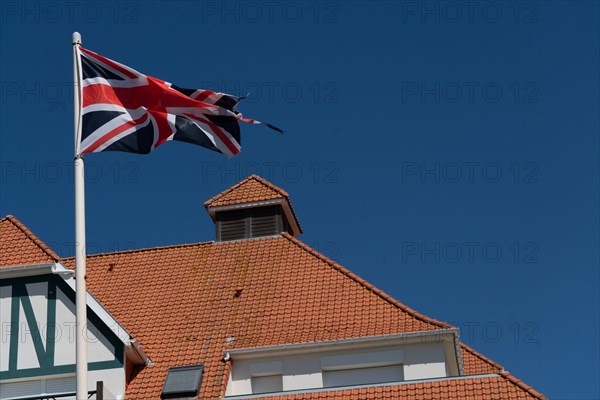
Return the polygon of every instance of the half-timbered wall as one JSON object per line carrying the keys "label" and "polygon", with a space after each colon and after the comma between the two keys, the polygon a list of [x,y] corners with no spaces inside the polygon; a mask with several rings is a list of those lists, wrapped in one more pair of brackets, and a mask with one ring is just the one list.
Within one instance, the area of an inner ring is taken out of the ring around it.
{"label": "half-timbered wall", "polygon": [[[75,293],[61,276],[53,274],[42,275],[0,280],[0,385],[2,393],[20,393],[47,394],[48,387],[60,382],[63,389],[71,385],[70,381],[74,380],[75,367]],[[112,398],[122,397],[125,391],[124,344],[106,324],[92,311],[88,308],[88,321],[87,326],[89,385],[90,389],[94,388],[96,381],[103,380],[105,387],[105,394]]]}

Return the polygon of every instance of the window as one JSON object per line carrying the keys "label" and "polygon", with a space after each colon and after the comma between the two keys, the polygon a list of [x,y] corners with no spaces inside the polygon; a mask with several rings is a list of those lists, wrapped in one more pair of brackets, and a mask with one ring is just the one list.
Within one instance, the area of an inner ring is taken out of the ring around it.
{"label": "window", "polygon": [[251,378],[252,393],[255,394],[274,392],[278,392],[283,391],[283,383],[282,374],[277,375],[259,376],[253,377]]}
{"label": "window", "polygon": [[173,367],[169,368],[162,392],[162,398],[167,399],[198,396],[200,384],[202,379],[203,365],[199,365],[195,365],[179,367]]}
{"label": "window", "polygon": [[403,350],[372,351],[336,354],[329,356],[321,357],[321,363],[323,382],[323,387],[333,387],[383,383],[390,382],[396,382],[404,380],[404,372],[402,363],[404,355]]}
{"label": "window", "polygon": [[403,381],[403,365],[392,365],[390,366],[374,367],[350,369],[323,371],[323,386],[326,387],[352,386],[353,385],[370,384]]}
{"label": "window", "polygon": [[274,360],[275,361],[257,362],[253,363],[249,366],[249,370],[251,377],[251,389],[253,394],[276,392],[283,391],[283,366],[282,361]]}

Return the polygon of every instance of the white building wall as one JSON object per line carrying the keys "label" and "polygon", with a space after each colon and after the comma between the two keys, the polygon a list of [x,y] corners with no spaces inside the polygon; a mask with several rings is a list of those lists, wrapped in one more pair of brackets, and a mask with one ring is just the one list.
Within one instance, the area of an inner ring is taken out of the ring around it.
{"label": "white building wall", "polygon": [[104,385],[104,399],[111,399],[120,400],[125,398],[125,390],[126,386],[124,368],[114,368],[111,369],[88,371],[88,388],[91,390],[95,390],[97,381],[103,381]]}

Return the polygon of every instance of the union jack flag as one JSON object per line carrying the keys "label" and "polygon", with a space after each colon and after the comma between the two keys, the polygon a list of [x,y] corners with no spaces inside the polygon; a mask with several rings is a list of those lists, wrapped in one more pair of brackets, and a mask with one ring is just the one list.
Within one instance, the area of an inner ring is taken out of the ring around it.
{"label": "union jack flag", "polygon": [[[239,97],[207,90],[185,89],[165,81],[142,74],[131,68],[86,49],[78,45],[81,97],[81,118],[79,122],[79,137],[77,154],[107,151],[119,151],[146,154],[168,141],[173,140],[196,144],[231,157],[241,152],[239,121],[260,125],[260,121],[244,118],[235,108],[239,101]],[[280,132],[281,130],[269,124],[264,124]]]}

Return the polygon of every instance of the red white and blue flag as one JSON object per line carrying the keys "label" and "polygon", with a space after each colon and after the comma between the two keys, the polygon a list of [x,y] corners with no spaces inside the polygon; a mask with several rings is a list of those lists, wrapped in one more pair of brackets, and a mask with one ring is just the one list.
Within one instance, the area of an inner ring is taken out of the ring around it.
{"label": "red white and blue flag", "polygon": [[[241,98],[208,90],[184,89],[165,81],[142,74],[126,66],[84,48],[78,46],[80,65],[81,113],[79,124],[79,133],[78,154],[107,151],[119,151],[146,154],[168,141],[173,140],[196,144],[231,157],[240,152],[240,130],[238,121],[259,124],[256,120],[245,118],[234,109]],[[269,124],[264,124],[280,132],[281,130]]]}

